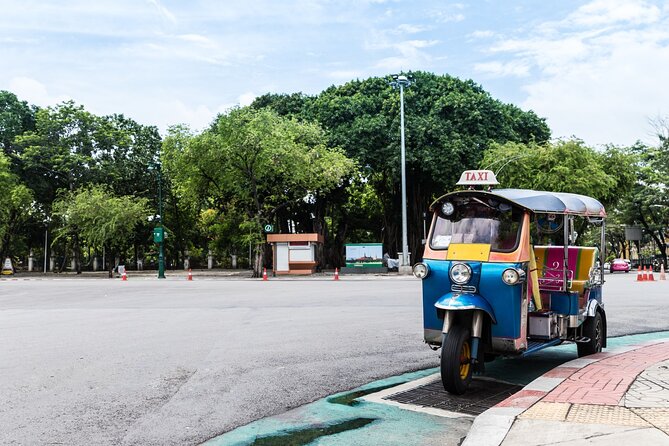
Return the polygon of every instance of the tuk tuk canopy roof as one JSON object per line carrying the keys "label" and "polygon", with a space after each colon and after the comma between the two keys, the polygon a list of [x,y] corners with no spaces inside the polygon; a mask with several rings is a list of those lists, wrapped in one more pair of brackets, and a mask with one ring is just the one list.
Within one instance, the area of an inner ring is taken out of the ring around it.
{"label": "tuk tuk canopy roof", "polygon": [[488,196],[497,196],[503,198],[531,211],[537,213],[551,213],[584,216],[585,217],[606,217],[606,213],[603,205],[596,199],[586,196],[577,194],[541,191],[522,189],[497,189],[490,192],[469,190],[449,193],[439,198],[433,203],[432,207],[438,202],[443,201],[444,198],[451,195],[475,195],[482,194]]}

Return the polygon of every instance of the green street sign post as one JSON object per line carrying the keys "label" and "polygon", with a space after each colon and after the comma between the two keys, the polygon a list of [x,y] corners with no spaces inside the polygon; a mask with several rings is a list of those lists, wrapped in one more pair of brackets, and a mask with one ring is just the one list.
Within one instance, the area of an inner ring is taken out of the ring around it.
{"label": "green street sign post", "polygon": [[267,233],[272,233],[274,229],[272,224],[266,224],[264,227],[264,231]]}
{"label": "green street sign post", "polygon": [[162,243],[164,240],[164,228],[159,226],[159,227],[154,228],[153,234],[154,242],[157,243]]}

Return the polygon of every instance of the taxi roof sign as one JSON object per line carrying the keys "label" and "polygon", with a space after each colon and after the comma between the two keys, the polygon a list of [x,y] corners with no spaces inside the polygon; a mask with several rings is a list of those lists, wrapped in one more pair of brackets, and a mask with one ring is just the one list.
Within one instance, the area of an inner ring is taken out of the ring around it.
{"label": "taxi roof sign", "polygon": [[457,185],[467,185],[471,186],[476,185],[498,185],[499,183],[496,179],[494,172],[487,170],[468,170],[463,172]]}

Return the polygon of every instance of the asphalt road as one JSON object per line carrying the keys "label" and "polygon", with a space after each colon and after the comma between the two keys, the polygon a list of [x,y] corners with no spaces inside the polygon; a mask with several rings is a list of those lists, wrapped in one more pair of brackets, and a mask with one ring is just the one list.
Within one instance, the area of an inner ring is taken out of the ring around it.
{"label": "asphalt road", "polygon": [[[0,444],[59,444],[78,445],[101,444],[195,444],[249,422],[386,376],[437,366],[438,356],[422,343],[420,282],[407,278],[385,278],[374,280],[344,280],[339,281],[293,280],[264,282],[247,280],[172,281],[142,280],[76,280],[0,281]],[[606,301],[610,336],[669,329],[669,282],[636,284],[633,274],[607,275]]]}

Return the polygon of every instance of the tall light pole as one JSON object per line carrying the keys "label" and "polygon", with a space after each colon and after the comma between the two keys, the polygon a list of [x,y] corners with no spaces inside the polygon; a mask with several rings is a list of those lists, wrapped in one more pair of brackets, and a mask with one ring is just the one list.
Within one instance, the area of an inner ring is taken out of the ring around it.
{"label": "tall light pole", "polygon": [[44,273],[47,273],[47,268],[48,246],[48,227],[51,220],[49,216],[46,216],[44,221],[45,225],[45,229],[44,260]]}
{"label": "tall light pole", "polygon": [[165,233],[163,225],[162,193],[162,183],[161,164],[159,159],[157,162],[151,163],[149,168],[152,170],[156,170],[158,185],[158,215],[149,217],[150,221],[156,221],[157,224],[153,231],[153,241],[159,245],[158,270],[158,279],[165,279],[164,254],[164,245]]}
{"label": "tall light pole", "polygon": [[159,163],[157,173],[158,180],[159,222],[160,233],[159,250],[159,262],[158,279],[165,279],[164,254],[164,233],[163,220],[162,197],[162,185],[161,170],[161,166]]}
{"label": "tall light pole", "polygon": [[404,97],[403,93],[404,87],[411,86],[411,81],[404,75],[393,74],[392,76],[393,80],[389,85],[400,89],[400,107],[401,129],[401,183],[402,205],[402,258],[399,266],[409,267],[408,248],[407,225],[407,207],[406,190],[405,143],[404,120]]}

